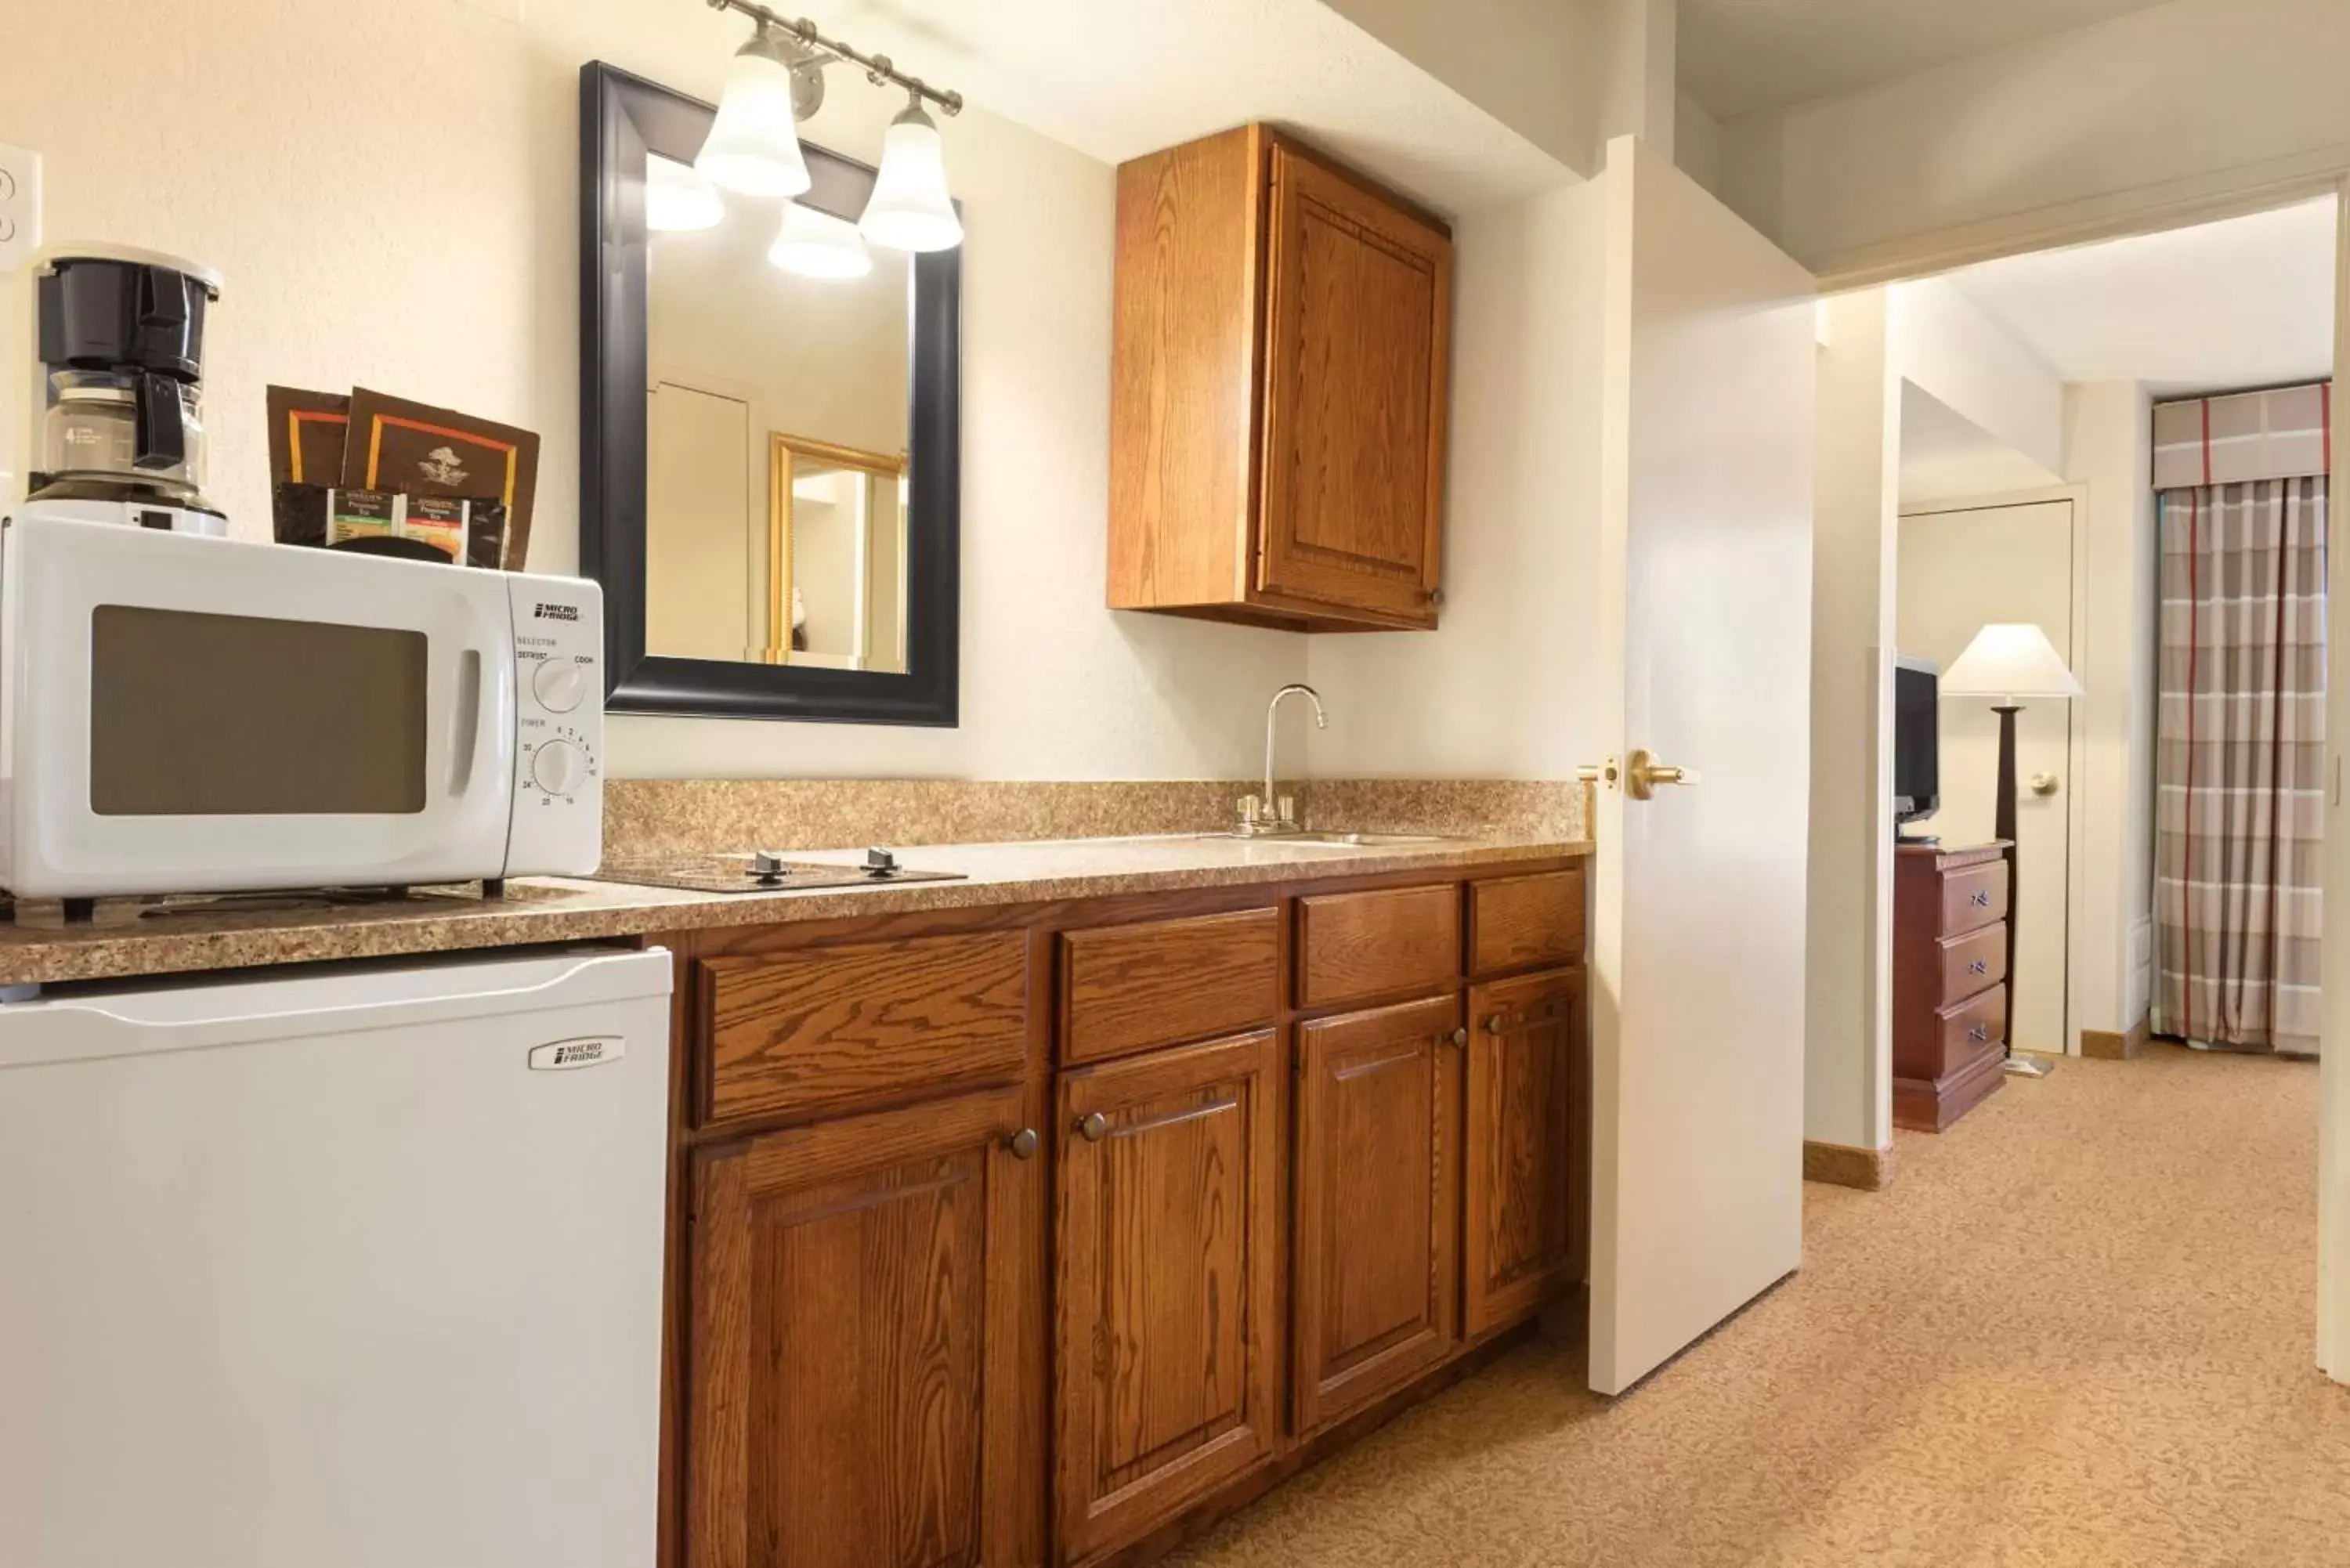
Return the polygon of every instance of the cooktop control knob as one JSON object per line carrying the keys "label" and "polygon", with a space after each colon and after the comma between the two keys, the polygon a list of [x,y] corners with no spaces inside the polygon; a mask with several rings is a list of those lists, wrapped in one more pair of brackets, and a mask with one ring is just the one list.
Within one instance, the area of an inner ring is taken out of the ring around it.
{"label": "cooktop control knob", "polygon": [[534,753],[531,764],[531,780],[542,791],[550,794],[570,794],[586,776],[586,762],[578,747],[569,742],[550,739],[540,742]]}
{"label": "cooktop control knob", "polygon": [[533,692],[539,704],[550,712],[564,713],[577,709],[587,695],[588,679],[585,668],[571,659],[548,659],[539,661],[532,680]]}

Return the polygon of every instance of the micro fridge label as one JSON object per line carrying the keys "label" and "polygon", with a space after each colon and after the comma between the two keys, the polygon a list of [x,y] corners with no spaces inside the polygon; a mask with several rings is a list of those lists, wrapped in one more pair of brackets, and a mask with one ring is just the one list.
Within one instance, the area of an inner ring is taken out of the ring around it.
{"label": "micro fridge label", "polygon": [[527,1065],[535,1071],[565,1071],[595,1066],[623,1058],[627,1050],[624,1039],[615,1036],[574,1039],[542,1044],[531,1049]]}

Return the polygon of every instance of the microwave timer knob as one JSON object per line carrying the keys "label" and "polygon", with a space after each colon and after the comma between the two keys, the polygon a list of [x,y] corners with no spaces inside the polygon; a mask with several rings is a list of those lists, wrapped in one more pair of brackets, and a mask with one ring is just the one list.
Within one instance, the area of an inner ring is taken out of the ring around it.
{"label": "microwave timer knob", "polygon": [[571,742],[550,738],[539,743],[533,755],[530,771],[532,783],[547,794],[569,795],[586,775],[586,763],[579,748]]}
{"label": "microwave timer knob", "polygon": [[533,693],[539,704],[550,712],[562,713],[572,711],[579,706],[587,692],[587,672],[581,665],[572,660],[549,658],[540,661],[532,677]]}

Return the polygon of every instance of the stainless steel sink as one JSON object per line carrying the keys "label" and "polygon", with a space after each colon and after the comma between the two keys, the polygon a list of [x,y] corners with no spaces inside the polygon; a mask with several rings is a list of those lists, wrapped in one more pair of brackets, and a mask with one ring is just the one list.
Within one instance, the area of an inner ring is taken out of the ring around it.
{"label": "stainless steel sink", "polygon": [[1312,848],[1366,849],[1451,842],[1451,836],[1376,832],[1304,831],[1281,834],[1244,834],[1229,830],[1193,836],[1202,839],[1220,839]]}

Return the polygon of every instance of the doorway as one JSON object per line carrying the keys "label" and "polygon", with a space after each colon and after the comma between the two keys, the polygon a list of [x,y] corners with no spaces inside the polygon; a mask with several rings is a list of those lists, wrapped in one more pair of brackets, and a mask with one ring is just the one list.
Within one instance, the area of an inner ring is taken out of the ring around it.
{"label": "doorway", "polygon": [[[1899,652],[1947,670],[1986,624],[2036,624],[2073,668],[2079,668],[2075,501],[2067,497],[2011,503],[1944,503],[1903,512],[1899,522],[1896,632]],[[2016,717],[2016,881],[2009,895],[2016,958],[2010,980],[2009,1039],[2017,1051],[2062,1054],[2073,1034],[2067,1020],[2073,813],[2075,795],[2074,703],[2062,699],[2033,699]],[[1948,845],[1974,845],[1993,839],[1999,722],[1987,699],[1949,699],[1939,711],[1939,806],[1927,826]]]}

